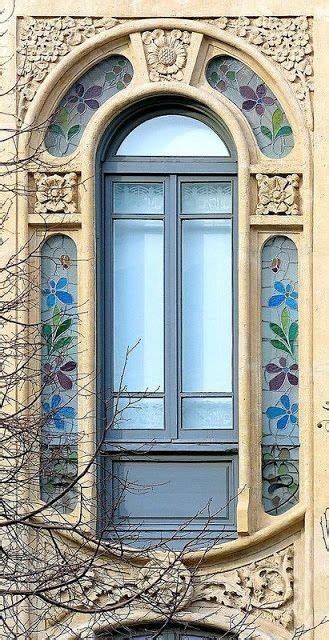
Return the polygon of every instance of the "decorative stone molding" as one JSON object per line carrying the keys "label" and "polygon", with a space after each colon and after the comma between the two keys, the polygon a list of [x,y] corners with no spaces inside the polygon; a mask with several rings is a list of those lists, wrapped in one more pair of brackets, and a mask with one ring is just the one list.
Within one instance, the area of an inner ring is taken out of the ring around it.
{"label": "decorative stone molding", "polygon": [[35,185],[35,201],[34,212],[39,214],[56,213],[77,213],[77,173],[69,173],[61,175],[57,174],[34,173]]}
{"label": "decorative stone molding", "polygon": [[300,214],[298,205],[299,195],[299,174],[290,174],[286,176],[270,176],[262,174],[257,174],[256,178],[258,185],[258,201],[256,209],[256,214],[261,215],[275,214],[296,215]]}
{"label": "decorative stone molding", "polygon": [[191,33],[177,29],[169,31],[165,31],[161,29],[156,29],[151,32],[147,31],[142,34],[142,40],[144,44],[145,53],[149,71],[149,76],[151,81],[172,80],[183,80],[183,69],[186,65],[188,48],[191,38]]}
{"label": "decorative stone molding", "polygon": [[149,562],[144,567],[139,573],[138,587],[146,595],[141,598],[145,599],[145,603],[154,607],[163,612],[170,610],[180,611],[190,601],[193,591],[190,572],[178,558],[174,552],[157,552]]}
{"label": "decorative stone molding", "polygon": [[76,46],[98,33],[109,29],[119,23],[117,19],[107,18],[96,19],[91,17],[79,18],[63,17],[43,19],[29,17],[22,20],[18,48],[18,74],[17,89],[19,93],[19,105],[18,110],[21,119],[24,115],[29,102],[33,99],[40,83],[44,80],[53,66],[64,56]]}
{"label": "decorative stone molding", "polygon": [[192,598],[192,602],[204,601],[246,612],[253,615],[260,616],[274,623],[278,623],[289,631],[293,628],[293,546],[289,547],[270,556],[233,570],[213,573],[209,576],[199,574],[194,577],[194,594]]}
{"label": "decorative stone molding", "polygon": [[311,55],[313,51],[311,36],[311,20],[303,16],[291,18],[268,17],[264,16],[256,18],[239,17],[235,18],[229,18],[223,17],[207,21],[236,35],[247,39],[249,43],[259,47],[262,53],[269,57],[281,66],[287,79],[292,83],[296,96],[300,101],[304,101],[313,89],[313,64]]}

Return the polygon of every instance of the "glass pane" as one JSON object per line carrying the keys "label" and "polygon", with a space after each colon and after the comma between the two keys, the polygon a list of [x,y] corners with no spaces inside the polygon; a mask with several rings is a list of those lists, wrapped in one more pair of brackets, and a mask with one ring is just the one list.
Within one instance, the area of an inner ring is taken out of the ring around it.
{"label": "glass pane", "polygon": [[262,440],[263,462],[263,503],[265,511],[274,515],[285,512],[298,501],[298,458],[299,436],[298,401],[299,372],[298,355],[298,262],[297,248],[291,239],[283,236],[276,236],[265,243],[262,255],[262,367],[263,429]]}
{"label": "glass pane", "polygon": [[231,220],[189,220],[183,222],[182,241],[182,363],[183,391],[214,391],[231,392],[232,386],[232,271]]}
{"label": "glass pane", "polygon": [[128,183],[118,182],[113,184],[113,213],[118,214],[162,214],[164,210],[163,183]]}
{"label": "glass pane", "polygon": [[163,247],[163,222],[155,220],[116,220],[114,224],[114,389],[118,389],[128,346],[132,347],[140,340],[128,359],[124,382],[128,390],[143,391],[147,389],[150,391],[163,390]]}
{"label": "glass pane", "polygon": [[190,117],[179,115],[163,115],[145,121],[130,132],[118,148],[117,155],[141,156],[201,156],[205,157],[214,156],[230,156],[229,152],[223,140],[209,127],[205,123]]}
{"label": "glass pane", "polygon": [[118,409],[120,412],[114,427],[116,429],[129,429],[133,430],[140,429],[164,429],[164,402],[163,398],[130,398],[130,400],[121,397],[118,402]]}
{"label": "glass pane", "polygon": [[230,182],[197,182],[195,183],[185,183],[181,184],[182,212],[184,214],[232,213],[232,191]]}
{"label": "glass pane", "polygon": [[182,398],[182,429],[233,429],[233,403],[232,398]]}

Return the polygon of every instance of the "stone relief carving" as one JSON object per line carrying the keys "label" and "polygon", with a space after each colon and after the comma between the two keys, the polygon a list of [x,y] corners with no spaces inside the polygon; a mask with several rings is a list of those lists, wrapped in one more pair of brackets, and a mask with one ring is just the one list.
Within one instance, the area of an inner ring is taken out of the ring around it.
{"label": "stone relief carving", "polygon": [[138,586],[141,591],[146,593],[145,603],[151,603],[163,612],[170,610],[181,610],[190,600],[193,592],[191,575],[189,570],[185,566],[177,557],[174,552],[157,552],[149,562],[141,569],[138,580]]}
{"label": "stone relief carving", "polygon": [[17,88],[19,95],[19,114],[21,119],[24,115],[28,104],[34,97],[38,87],[50,71],[51,67],[76,46],[83,42],[90,37],[100,32],[111,28],[120,22],[116,19],[108,18],[95,19],[90,17],[80,18],[63,17],[43,19],[29,17],[22,20],[19,42],[17,50],[18,54],[18,73]]}
{"label": "stone relief carving", "polygon": [[200,602],[204,601],[261,616],[271,622],[278,623],[288,630],[293,629],[293,546],[289,547],[270,556],[230,571],[215,572],[208,576],[200,573],[196,574],[193,582],[194,586],[194,594],[191,602]]}
{"label": "stone relief carving", "polygon": [[56,174],[34,173],[35,185],[35,201],[34,212],[42,214],[51,213],[77,213],[77,173],[69,173],[61,175]]}
{"label": "stone relief carving", "polygon": [[221,18],[208,20],[220,28],[233,32],[237,36],[246,38],[248,42],[259,47],[263,54],[270,57],[281,66],[287,79],[293,83],[297,98],[303,101],[313,88],[313,67],[311,55],[313,51],[311,39],[311,27],[310,20],[306,17],[283,18],[262,16],[258,18],[241,17],[237,18]]}
{"label": "stone relief carving", "polygon": [[147,31],[142,34],[142,39],[144,46],[149,72],[150,81],[173,80],[183,80],[183,75],[182,69],[186,66],[188,46],[190,42],[191,36],[189,32],[176,29],[169,31],[165,31],[161,29],[156,29],[151,32]]}
{"label": "stone relief carving", "polygon": [[256,209],[256,214],[261,215],[276,214],[295,215],[300,213],[298,201],[299,197],[299,174],[292,174],[285,176],[270,176],[262,174],[257,174],[256,178],[258,185],[258,201]]}

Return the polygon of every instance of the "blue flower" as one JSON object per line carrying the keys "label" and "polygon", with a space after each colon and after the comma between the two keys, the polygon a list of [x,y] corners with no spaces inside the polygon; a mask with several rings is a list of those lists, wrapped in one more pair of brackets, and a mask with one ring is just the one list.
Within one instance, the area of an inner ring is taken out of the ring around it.
{"label": "blue flower", "polygon": [[60,430],[64,430],[65,424],[65,419],[73,419],[75,416],[75,410],[73,407],[65,406],[60,406],[62,402],[62,399],[60,395],[57,394],[52,397],[51,405],[47,402],[43,402],[43,408],[46,414],[51,414],[49,419],[53,421],[56,429]]}
{"label": "blue flower", "polygon": [[274,283],[275,290],[279,292],[279,295],[275,295],[270,298],[268,302],[269,307],[275,307],[279,306],[284,302],[292,309],[297,309],[297,304],[296,300],[298,297],[298,293],[294,289],[292,285],[288,284],[285,287],[282,282],[280,281]]}
{"label": "blue flower", "polygon": [[266,411],[266,414],[269,419],[279,418],[277,424],[277,428],[281,430],[285,428],[289,422],[296,425],[297,420],[297,416],[295,415],[298,411],[298,403],[290,404],[290,399],[287,394],[280,397],[280,401],[283,407],[273,406],[269,407]]}
{"label": "blue flower", "polygon": [[68,282],[67,278],[62,277],[56,282],[52,279],[48,281],[49,289],[44,290],[44,293],[47,297],[47,307],[53,307],[56,302],[56,298],[64,304],[73,304],[73,298],[71,294],[66,291],[63,291],[64,287],[66,287]]}

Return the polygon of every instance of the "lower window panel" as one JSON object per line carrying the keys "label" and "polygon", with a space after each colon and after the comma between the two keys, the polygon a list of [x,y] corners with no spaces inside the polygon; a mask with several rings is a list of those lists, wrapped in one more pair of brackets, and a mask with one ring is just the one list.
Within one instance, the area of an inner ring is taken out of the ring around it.
{"label": "lower window panel", "polygon": [[237,461],[237,456],[211,455],[197,456],[196,455],[129,455],[105,459],[103,479],[106,496],[105,502],[107,506],[103,511],[102,534],[109,538],[116,539],[135,546],[143,546],[163,541],[173,548],[181,548],[187,543],[198,546],[212,545],[235,537],[236,531]]}

